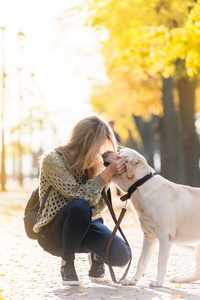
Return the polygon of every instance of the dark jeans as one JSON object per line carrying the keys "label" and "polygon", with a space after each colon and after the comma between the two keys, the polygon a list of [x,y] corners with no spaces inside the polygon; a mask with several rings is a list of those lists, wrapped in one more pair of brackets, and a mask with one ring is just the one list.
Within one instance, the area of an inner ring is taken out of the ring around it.
{"label": "dark jeans", "polygon": [[[62,209],[50,223],[43,228],[38,241],[45,251],[61,257],[66,261],[72,261],[75,257],[75,253],[89,253],[91,252],[97,254],[103,262],[107,263],[106,256],[106,248],[112,232],[103,224],[103,219],[92,221],[91,220],[92,211],[87,201],[81,199],[75,200]],[[109,262],[114,266],[122,266],[126,265],[130,258],[130,249],[122,239],[116,235],[115,236],[110,247],[109,256]]]}

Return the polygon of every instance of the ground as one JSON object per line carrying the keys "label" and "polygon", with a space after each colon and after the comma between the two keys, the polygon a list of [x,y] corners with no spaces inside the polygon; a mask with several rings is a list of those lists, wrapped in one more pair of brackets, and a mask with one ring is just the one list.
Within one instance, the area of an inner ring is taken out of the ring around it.
{"label": "ground", "polygon": [[[79,287],[64,287],[61,282],[60,273],[60,259],[43,251],[37,243],[37,241],[30,240],[25,234],[23,224],[23,212],[30,192],[30,183],[25,189],[17,188],[13,185],[7,193],[0,192],[0,214],[1,212],[0,224],[0,300],[6,300],[10,299],[15,300],[58,299],[91,299],[95,300],[108,299],[141,299],[148,300],[184,298],[190,300],[200,300],[200,282],[188,284],[177,284],[169,282],[169,278],[177,274],[184,275],[191,273],[195,269],[194,254],[194,245],[181,246],[174,245],[172,249],[164,286],[163,288],[150,288],[149,283],[156,276],[157,258],[158,250],[156,249],[155,253],[148,267],[146,274],[136,286],[123,286],[113,283],[110,276],[107,266],[106,271],[105,281],[101,283],[91,283],[88,277],[89,264],[86,254],[78,254],[76,257],[76,268],[81,284]],[[142,245],[142,233],[136,220],[134,213],[129,204],[128,209],[122,224],[123,230],[132,248],[132,264],[129,272],[127,278],[131,278],[135,271]],[[104,214],[105,223],[112,229],[114,225],[107,210]],[[120,210],[121,204],[118,197],[114,196],[116,213],[118,215]],[[123,273],[125,269],[115,268],[115,273],[118,279]],[[36,185],[31,185],[33,190]]]}

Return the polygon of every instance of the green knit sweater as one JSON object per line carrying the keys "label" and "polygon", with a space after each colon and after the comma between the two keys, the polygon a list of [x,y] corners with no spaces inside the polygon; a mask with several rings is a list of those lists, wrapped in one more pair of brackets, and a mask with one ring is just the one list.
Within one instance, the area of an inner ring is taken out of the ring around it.
{"label": "green knit sweater", "polygon": [[53,220],[60,210],[73,200],[78,199],[83,199],[87,201],[90,205],[92,209],[92,220],[95,220],[101,217],[101,213],[106,205],[101,193],[103,189],[107,184],[101,176],[99,175],[93,179],[88,180],[84,183],[79,172],[72,173],[69,167],[74,162],[74,158],[69,152],[58,151],[62,153],[62,157],[58,154],[56,150],[52,150],[44,155],[41,164],[40,171],[39,186],[40,202],[42,202],[44,198],[45,194],[47,190],[50,185],[53,187],[49,195],[42,213],[40,217],[37,221],[34,227],[34,232],[39,232],[41,228]]}

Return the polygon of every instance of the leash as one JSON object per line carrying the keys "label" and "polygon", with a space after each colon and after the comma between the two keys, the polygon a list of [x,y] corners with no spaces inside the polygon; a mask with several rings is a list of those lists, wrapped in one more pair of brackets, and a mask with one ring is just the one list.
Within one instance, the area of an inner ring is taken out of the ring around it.
{"label": "leash", "polygon": [[115,226],[112,233],[109,241],[107,246],[106,255],[107,260],[110,272],[112,279],[115,283],[119,283],[124,279],[125,279],[128,273],[131,264],[132,258],[132,253],[128,264],[124,274],[121,279],[117,281],[112,267],[110,263],[109,262],[109,250],[113,239],[117,231],[118,230],[119,230],[124,240],[130,249],[131,249],[129,244],[120,226],[122,220],[127,210],[126,205],[127,205],[127,201],[131,196],[136,189],[147,181],[155,175],[156,174],[150,173],[149,173],[134,183],[128,190],[126,194],[120,197],[120,200],[124,202],[125,200],[126,202],[124,206],[123,206],[119,217],[117,221],[117,219],[111,203],[111,195],[110,193],[106,194],[105,189],[103,189],[102,194],[103,197],[109,209],[111,215],[115,224]]}
{"label": "leash", "polygon": [[[128,264],[124,274],[121,278],[120,280],[117,280],[114,273],[113,269],[110,263],[109,262],[109,250],[116,232],[119,230],[124,240],[130,249],[131,249],[129,244],[120,226],[122,220],[127,210],[126,206],[127,202],[125,204],[122,208],[119,218],[117,219],[111,203],[111,196],[110,194],[106,194],[105,189],[103,189],[102,194],[103,197],[107,205],[111,215],[115,224],[115,226],[112,233],[109,241],[107,246],[106,255],[109,268],[112,279],[115,283],[120,283],[121,281],[121,280],[125,279],[127,275],[131,264],[132,258],[132,253]],[[109,195],[110,199],[109,200],[108,196]]]}

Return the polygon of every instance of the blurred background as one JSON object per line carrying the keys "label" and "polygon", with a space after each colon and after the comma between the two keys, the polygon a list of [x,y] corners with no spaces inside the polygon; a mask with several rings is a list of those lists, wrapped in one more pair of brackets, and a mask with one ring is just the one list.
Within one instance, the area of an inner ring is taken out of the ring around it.
{"label": "blurred background", "polygon": [[54,1],[44,0],[0,0],[0,108],[1,191],[10,190],[14,182],[23,187],[28,180],[38,180],[38,159],[43,152],[65,142],[74,124],[82,118],[94,112],[102,115],[109,121],[122,145],[135,149],[145,156],[152,167],[166,178],[175,182],[200,187],[200,10],[200,1],[190,0],[185,1],[177,0],[58,0]]}

